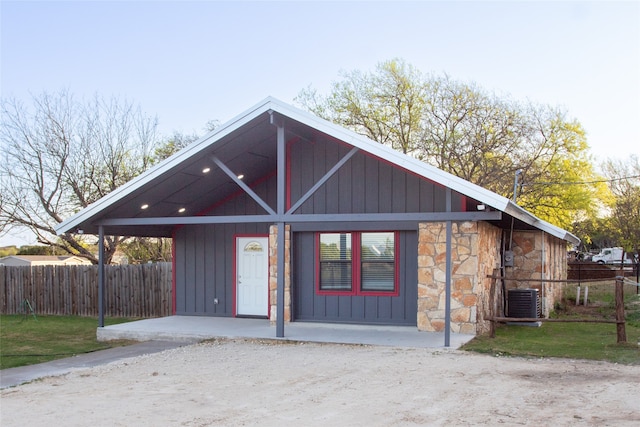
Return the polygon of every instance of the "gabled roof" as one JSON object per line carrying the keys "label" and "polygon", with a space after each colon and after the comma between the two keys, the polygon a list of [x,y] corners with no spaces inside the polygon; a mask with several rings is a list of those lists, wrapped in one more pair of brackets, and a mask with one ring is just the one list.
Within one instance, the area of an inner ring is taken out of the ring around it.
{"label": "gabled roof", "polygon": [[[194,216],[210,207],[212,200],[223,200],[239,189],[222,170],[213,166],[212,157],[217,157],[234,172],[245,174],[245,182],[251,183],[277,170],[276,147],[273,138],[274,128],[270,121],[272,112],[287,117],[287,131],[311,141],[319,133],[327,135],[453,190],[492,208],[503,212],[528,225],[575,244],[580,240],[568,232],[539,219],[508,199],[495,193],[318,117],[273,98],[269,97],[249,109],[180,151],[61,223],[55,228],[58,234],[82,230],[88,233],[97,234],[96,221],[108,218],[133,218]],[[170,236],[174,225],[137,226],[135,231],[113,229],[109,234],[163,236]],[[207,167],[212,168],[204,179],[203,170]],[[181,207],[189,209],[180,214]],[[148,205],[148,209],[140,209],[144,205]]]}

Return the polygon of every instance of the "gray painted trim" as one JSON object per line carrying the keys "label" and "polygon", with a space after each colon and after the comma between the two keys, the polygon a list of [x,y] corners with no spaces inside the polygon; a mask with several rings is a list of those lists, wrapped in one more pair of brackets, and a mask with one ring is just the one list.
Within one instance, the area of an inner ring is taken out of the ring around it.
{"label": "gray painted trim", "polygon": [[[445,323],[444,344],[445,348],[450,346],[451,309],[452,285],[452,220],[446,220],[446,240],[445,244],[446,248],[445,285]],[[447,188],[446,193],[446,209],[449,213],[452,208],[452,192],[450,188]]]}
{"label": "gray painted trim", "polygon": [[277,225],[277,275],[277,280],[276,309],[277,313],[276,322],[276,337],[280,338],[284,337],[284,327],[285,321],[284,317],[285,313],[285,274],[281,274],[281,272],[285,272],[285,245],[286,228],[285,223],[279,222]]}
{"label": "gray painted trim", "polygon": [[277,213],[261,198],[246,184],[217,157],[215,155],[211,157],[215,164],[240,187],[269,214],[274,215]]}
{"label": "gray painted trim", "polygon": [[177,225],[241,223],[275,223],[284,221],[288,223],[337,222],[388,222],[392,223],[404,221],[439,222],[448,220],[455,221],[485,221],[500,220],[503,212],[497,211],[487,212],[444,212],[422,213],[388,213],[344,214],[296,214],[274,215],[247,215],[213,216],[171,217],[127,218],[117,218],[101,220],[97,224],[105,226],[131,226],[154,225]]}
{"label": "gray painted trim", "polygon": [[[285,300],[284,296],[285,290],[285,223],[281,218],[277,225],[277,250],[276,305],[276,337],[280,338],[284,337],[284,325],[285,321],[284,316],[285,311],[284,306]],[[271,112],[271,123],[277,126],[277,207],[278,217],[283,218],[286,208],[286,154],[284,125],[280,117],[275,117]]]}
{"label": "gray painted trim", "polygon": [[295,223],[291,224],[291,232],[319,232],[342,231],[381,231],[381,227],[383,229],[398,231],[414,231],[418,229],[419,221],[406,221],[380,222],[323,222],[315,222]]}
{"label": "gray painted trim", "polygon": [[451,307],[451,296],[452,292],[451,288],[452,276],[452,221],[446,221],[446,261],[445,284],[445,322],[444,347],[450,347]]}
{"label": "gray painted trim", "polygon": [[286,215],[286,221],[291,222],[344,222],[355,221],[353,222],[370,221],[386,222],[403,221],[438,222],[447,220],[462,221],[498,220],[502,218],[502,212],[495,211],[489,212],[442,212],[420,213],[374,213],[352,214],[325,214],[321,215],[309,214]]}
{"label": "gray painted trim", "polygon": [[105,281],[104,260],[105,256],[104,241],[104,226],[100,225],[99,228],[99,234],[98,245],[99,249],[98,254],[98,307],[99,314],[98,319],[98,327],[104,327],[104,313],[105,309],[104,305],[105,299]]}

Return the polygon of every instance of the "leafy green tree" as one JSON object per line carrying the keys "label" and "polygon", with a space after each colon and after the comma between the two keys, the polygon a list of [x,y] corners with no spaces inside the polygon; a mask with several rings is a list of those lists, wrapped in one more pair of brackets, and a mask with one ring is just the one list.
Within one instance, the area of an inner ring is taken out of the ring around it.
{"label": "leafy green tree", "polygon": [[179,132],[174,132],[172,136],[165,142],[160,144],[154,151],[152,161],[155,164],[169,157],[192,143],[200,137],[196,134],[186,135]]}
{"label": "leafy green tree", "polygon": [[603,248],[617,246],[619,243],[619,236],[612,227],[610,217],[602,217],[593,216],[576,222],[573,227],[574,234],[581,239],[581,245],[580,250],[587,252],[597,251]]}
{"label": "leafy green tree", "polygon": [[626,251],[640,253],[640,162],[637,155],[632,155],[626,160],[608,160],[603,165],[604,172],[610,181],[609,185],[614,198],[611,208],[610,220],[613,230],[618,233],[620,243]]}
{"label": "leafy green tree", "polygon": [[334,82],[330,95],[322,96],[310,87],[300,92],[297,101],[316,114],[342,126],[350,128],[363,135],[405,153],[418,155],[421,139],[421,122],[423,115],[426,88],[421,84],[424,78],[422,74],[412,66],[400,61],[387,61],[379,66],[376,73],[364,73],[360,71],[342,72],[342,81]]}
{"label": "leafy green tree", "polygon": [[152,261],[155,262],[168,262],[172,260],[171,245],[171,239],[165,238],[148,238],[137,238],[129,239],[121,244],[120,249],[124,255],[128,258],[129,263],[134,264],[139,264]]}
{"label": "leafy green tree", "polygon": [[585,132],[577,121],[568,119],[565,112],[553,107],[519,103],[487,92],[476,85],[456,81],[447,76],[425,75],[403,61],[395,59],[380,63],[372,74],[355,71],[342,73],[340,81],[334,82],[328,95],[322,96],[310,87],[302,90],[296,100],[299,104],[322,117],[352,129],[361,134],[509,198],[513,197],[514,178],[517,170],[522,173],[517,195],[518,203],[540,217],[567,229],[577,220],[593,214],[599,205],[594,202],[602,189],[576,183],[597,180],[589,155]]}
{"label": "leafy green tree", "polygon": [[4,257],[18,254],[19,250],[16,246],[6,246],[8,247],[4,247],[0,248],[0,258]]}
{"label": "leafy green tree", "polygon": [[521,206],[542,218],[561,227],[570,229],[577,219],[597,216],[610,196],[606,185],[600,176],[595,173],[592,161],[588,153],[588,145],[585,133],[581,125],[576,120],[567,120],[564,112],[547,108],[530,113],[536,125],[528,140],[523,146],[530,154],[524,160],[523,175],[518,202]]}
{"label": "leafy green tree", "polygon": [[35,245],[26,245],[20,247],[16,255],[64,255],[67,253],[59,249],[51,246]]}

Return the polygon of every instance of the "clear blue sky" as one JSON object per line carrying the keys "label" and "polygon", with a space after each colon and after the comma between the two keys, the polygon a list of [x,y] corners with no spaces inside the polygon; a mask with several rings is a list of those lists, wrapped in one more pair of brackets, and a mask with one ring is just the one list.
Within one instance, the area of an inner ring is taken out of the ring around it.
{"label": "clear blue sky", "polygon": [[[226,121],[269,95],[290,103],[300,90],[310,85],[325,94],[341,70],[372,71],[378,62],[399,57],[426,73],[448,74],[454,79],[473,82],[490,91],[516,99],[562,107],[585,127],[595,160],[640,153],[640,1],[561,2],[365,1],[340,2],[314,1],[273,2],[221,1],[76,1],[0,1],[1,23],[0,87],[2,95],[28,99],[30,93],[53,92],[65,88],[78,97],[118,95],[138,103],[145,112],[159,117],[161,133],[201,133],[208,120]],[[0,245],[13,243],[9,237],[0,238]]]}

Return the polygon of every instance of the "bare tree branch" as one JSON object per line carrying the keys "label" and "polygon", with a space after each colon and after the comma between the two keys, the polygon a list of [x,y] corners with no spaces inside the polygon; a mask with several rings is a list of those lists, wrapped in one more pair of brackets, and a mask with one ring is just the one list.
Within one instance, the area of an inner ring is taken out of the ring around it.
{"label": "bare tree branch", "polygon": [[[145,116],[139,108],[130,102],[115,98],[105,99],[96,95],[90,102],[78,102],[66,90],[55,94],[44,93],[33,97],[29,109],[15,99],[2,99],[0,138],[3,156],[0,166],[0,192],[2,196],[0,223],[5,227],[25,227],[32,231],[40,243],[56,247],[97,262],[88,237],[68,234],[57,237],[53,228],[66,218],[122,185],[148,168],[153,161],[152,157],[158,142],[156,118]],[[105,258],[109,261],[122,241],[121,237],[113,236],[105,239]]]}

